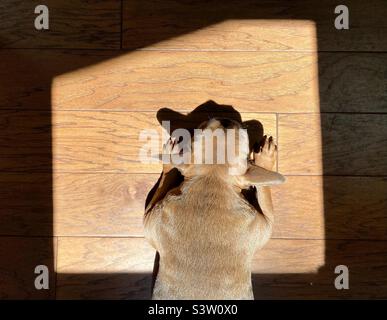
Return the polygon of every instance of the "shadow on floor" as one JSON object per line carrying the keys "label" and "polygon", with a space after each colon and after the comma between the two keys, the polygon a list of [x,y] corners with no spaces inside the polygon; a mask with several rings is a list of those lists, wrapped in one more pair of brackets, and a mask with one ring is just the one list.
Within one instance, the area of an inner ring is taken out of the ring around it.
{"label": "shadow on floor", "polygon": [[[53,184],[51,118],[51,84],[55,76],[94,64],[134,50],[201,29],[229,19],[304,20],[315,21],[319,51],[338,50],[350,46],[354,50],[361,50],[360,42],[372,49],[372,40],[367,43],[367,33],[373,32],[372,27],[383,22],[379,19],[372,19],[374,12],[383,12],[383,7],[379,8],[379,2],[374,1],[364,6],[358,1],[349,1],[353,28],[344,33],[333,28],[334,1],[317,1],[312,5],[303,1],[270,0],[257,2],[246,0],[224,2],[215,0],[209,1],[154,2],[150,5],[140,1],[132,1],[133,16],[128,16],[124,28],[127,50],[114,52],[108,56],[95,51],[87,52],[89,58],[70,65],[61,61],[48,61],[44,52],[37,50],[21,50],[1,51],[0,68],[1,143],[0,148],[0,208],[0,234],[10,236],[30,236],[43,237],[27,246],[21,243],[10,246],[4,240],[0,246],[0,298],[54,298],[54,292],[38,292],[30,286],[33,267],[43,261],[54,273],[53,262],[54,251],[52,242],[53,204],[52,194]],[[385,176],[386,136],[385,125],[386,121],[385,64],[377,62],[386,58],[383,54],[378,55],[367,53],[341,53],[334,56],[319,52],[319,79],[320,109],[322,113],[337,111],[341,114],[322,116],[323,173],[336,176],[343,167],[345,175],[359,176],[355,182],[351,180],[344,186],[339,186],[329,177],[325,177],[323,183],[326,232],[325,266],[316,274],[276,275],[278,274],[253,275],[257,297],[373,297],[386,298],[387,253],[381,242],[364,240],[355,244],[350,241],[339,242],[343,235],[348,235],[347,228],[357,228],[359,237],[370,234],[367,226],[373,227],[378,218],[377,240],[387,240],[386,222],[387,202],[384,194],[373,199],[374,210],[366,210],[370,197],[356,186],[367,184],[366,193],[372,193],[373,176]],[[88,284],[111,283],[99,291],[104,293],[104,297],[122,297],[129,298],[141,296],[136,290],[122,291],[118,287],[149,283],[149,275],[137,276],[112,274],[100,275],[63,275],[56,276],[77,279],[79,284],[69,285],[66,291],[70,297],[81,296],[81,287],[92,290]],[[342,258],[348,258],[357,270],[353,276],[358,286],[345,293],[332,290],[333,266],[342,262]],[[337,206],[343,189],[354,196],[354,206],[346,208]],[[333,80],[326,72],[339,58],[348,61]],[[32,88],[24,88],[25,77],[34,77],[36,85]],[[8,44],[7,35],[0,33],[0,43]],[[352,155],[353,145],[357,145],[362,152]],[[370,220],[361,220],[364,211],[371,216]],[[18,56],[11,65],[8,58],[10,54]],[[380,115],[364,115],[368,112],[378,112]],[[364,113],[347,118],[354,112]],[[18,283],[24,283],[23,287],[17,288]],[[10,272],[9,264],[15,266]],[[375,50],[381,49],[375,43]],[[33,256],[30,260],[22,257]],[[381,35],[380,44],[384,43]]]}

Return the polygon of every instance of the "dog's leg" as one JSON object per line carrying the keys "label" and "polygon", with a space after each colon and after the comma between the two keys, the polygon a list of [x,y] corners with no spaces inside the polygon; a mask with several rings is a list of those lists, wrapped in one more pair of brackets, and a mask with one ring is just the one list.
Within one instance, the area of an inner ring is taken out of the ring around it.
{"label": "dog's leg", "polygon": [[[145,217],[155,205],[157,203],[164,198],[167,193],[173,188],[178,186],[181,181],[179,174],[176,170],[171,170],[175,167],[171,164],[171,158],[169,163],[164,163],[162,173],[156,190],[151,199],[147,205],[145,211]],[[170,138],[164,146],[163,149],[163,153],[167,155],[172,155],[175,150],[176,150],[177,146],[175,138]]]}
{"label": "dog's leg", "polygon": [[156,204],[164,198],[169,191],[179,186],[183,179],[183,178],[180,173],[176,170],[166,171],[168,172],[162,171],[161,177],[156,190],[153,195],[146,207],[145,211],[145,215],[147,215]]}
{"label": "dog's leg", "polygon": [[[259,152],[253,154],[254,158],[254,163],[258,166],[271,171],[274,167],[276,163],[277,151],[277,147],[274,142],[272,137],[267,138],[266,136],[263,144],[260,148]],[[268,223],[272,224],[274,220],[273,209],[270,187],[266,186],[257,186],[257,194],[258,202],[264,216]]]}

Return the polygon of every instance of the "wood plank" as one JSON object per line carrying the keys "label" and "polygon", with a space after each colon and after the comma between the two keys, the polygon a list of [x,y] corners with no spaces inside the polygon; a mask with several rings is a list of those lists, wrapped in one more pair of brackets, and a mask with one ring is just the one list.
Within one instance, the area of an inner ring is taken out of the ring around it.
{"label": "wood plank", "polygon": [[[55,281],[54,254],[56,242],[54,238],[0,237],[0,299],[51,299],[55,298]],[[37,265],[44,265],[48,267],[49,271],[49,289],[36,290],[34,283],[35,279],[38,275],[34,273],[35,269]]]}
{"label": "wood plank", "polygon": [[63,174],[55,174],[54,185],[55,212],[54,219],[55,224],[54,228],[56,236],[143,236],[143,217],[146,197],[157,181],[159,174]]}
{"label": "wood plank", "polygon": [[0,139],[1,143],[0,148],[0,171],[15,171],[34,172],[43,171],[49,173],[52,171],[52,150],[51,117],[50,113],[46,112],[36,112],[0,111]]}
{"label": "wood plank", "polygon": [[[52,100],[52,83],[56,76],[89,66],[114,57],[114,52],[97,50],[91,51],[86,50],[74,51],[48,50],[10,50],[2,49],[0,52],[0,82],[1,86],[0,95],[0,109],[8,109],[39,110],[50,111],[56,108]],[[70,92],[66,93],[71,96]],[[86,79],[81,80],[86,82]]]}
{"label": "wood plank", "polygon": [[[11,81],[0,99],[0,105],[5,108],[20,107],[39,109],[51,106],[52,110],[69,109],[140,110],[156,110],[163,106],[182,111],[189,111],[209,99],[215,100],[219,103],[232,105],[239,110],[244,111],[290,110],[302,108],[313,109],[318,108],[318,89],[315,80],[317,73],[317,58],[309,53],[245,53],[215,52],[205,53],[171,52],[139,52],[129,53],[117,58],[107,53],[89,56],[85,52],[74,54],[39,52],[34,52],[34,59],[22,57],[16,60],[11,55],[0,52],[0,56],[4,59],[4,71],[0,73],[0,79],[9,84],[11,74],[25,73],[26,68],[18,67],[19,61],[26,59],[26,64],[36,66],[33,73]],[[303,79],[301,83],[293,79]],[[107,61],[99,63],[104,57]],[[78,66],[78,70],[70,72]]]}
{"label": "wood plank", "polygon": [[316,26],[314,22],[306,19],[294,19],[281,13],[274,2],[268,3],[267,1],[261,6],[256,6],[250,1],[227,2],[209,1],[183,2],[153,0],[148,4],[132,1],[124,1],[123,38],[123,48],[191,49],[198,50],[214,49],[219,50],[279,50],[284,51],[297,50],[317,50]]}
{"label": "wood plank", "polygon": [[349,30],[336,30],[334,26],[334,8],[339,4],[334,0],[323,1],[311,3],[305,0],[294,0],[290,2],[285,0],[267,0],[258,2],[247,0],[221,2],[217,1],[193,1],[153,0],[145,2],[129,0],[124,2],[124,24],[123,45],[127,48],[149,47],[156,48],[181,49],[253,50],[297,50],[352,51],[385,51],[387,47],[387,41],[383,34],[383,29],[387,27],[385,19],[386,11],[384,0],[374,0],[368,1],[366,6],[361,0],[350,0],[345,3],[349,9],[349,16],[350,26]]}
{"label": "wood plank", "polygon": [[[245,52],[183,52],[150,52],[140,51],[126,54],[99,64],[56,76],[52,84],[52,109],[75,109],[134,110],[156,110],[164,106],[181,111],[190,111],[197,106],[210,99],[222,104],[233,105],[237,110],[255,112],[275,112],[279,110],[285,112],[299,110],[309,111],[318,109],[317,56],[312,53],[289,53],[285,52],[267,53]],[[33,96],[24,99],[34,101]]]}
{"label": "wood plank", "polygon": [[320,112],[351,112],[374,113],[387,113],[387,80],[386,76],[387,70],[387,55],[382,54],[356,53],[319,53],[318,62],[318,67],[319,71],[318,80],[320,104]]}
{"label": "wood plank", "polygon": [[153,263],[155,252],[147,243],[143,238],[123,238],[119,239],[99,238],[59,238],[58,246],[57,291],[57,299],[148,299],[150,298]]}
{"label": "wood plank", "polygon": [[304,174],[318,175],[322,174],[333,175],[368,175],[372,176],[385,175],[387,171],[387,164],[385,160],[387,153],[387,115],[355,114],[348,115],[342,114],[329,114],[317,115],[298,114],[300,115],[279,115],[279,143],[280,147],[279,158],[279,171],[283,174],[293,175]]}
{"label": "wood plank", "polygon": [[[51,119],[49,113],[41,112],[0,111],[2,128],[0,132],[1,149],[0,169],[7,171],[49,172],[53,169],[57,172],[91,172],[95,171],[114,172],[134,172],[138,173],[161,172],[161,164],[155,164],[141,163],[139,157],[140,150],[148,141],[140,141],[139,136],[140,132],[145,129],[156,130],[160,135],[160,153],[161,151],[161,136],[162,128],[158,123],[154,112],[69,112],[54,112]],[[265,129],[266,133],[276,137],[276,116],[272,114],[247,113],[242,115],[244,120],[259,119]],[[172,122],[177,115],[171,114]]]}
{"label": "wood plank", "polygon": [[[253,278],[255,298],[386,298],[387,283],[385,275],[387,271],[387,247],[384,241],[337,241],[311,240],[271,240],[263,250],[257,252],[253,264]],[[57,298],[62,299],[88,299],[99,298],[108,299],[149,298],[150,281],[153,264],[154,252],[143,238],[102,239],[96,238],[59,238]],[[334,286],[334,268],[338,265],[346,265],[349,269],[349,280],[350,290],[337,290]]]}
{"label": "wood plank", "polygon": [[[364,299],[387,298],[387,284],[386,278],[387,270],[387,246],[385,241],[373,241],[335,240],[271,240],[262,250],[257,252],[253,265],[253,285],[256,299],[293,299],[297,298],[304,299],[326,299],[330,298],[341,299]],[[349,290],[337,290],[334,285],[334,280],[338,275],[334,273],[335,267],[339,265],[346,265],[349,270]]]}
{"label": "wood plank", "polygon": [[273,200],[275,212],[275,221],[273,238],[314,239],[325,239],[329,240],[340,239],[387,240],[387,196],[385,190],[387,190],[387,179],[370,177],[332,177],[310,176],[288,176],[285,184],[273,189]]}
{"label": "wood plank", "polygon": [[1,172],[0,179],[0,235],[4,235],[43,236],[51,236],[53,233],[53,211],[52,194],[53,194],[51,173],[22,173],[20,174]]}
{"label": "wood plank", "polygon": [[[157,173],[161,172],[161,164],[142,163],[139,157],[141,148],[148,142],[139,140],[140,132],[145,129],[156,129],[160,138],[158,145],[161,153],[161,127],[155,118],[155,114],[151,112],[142,113],[138,112],[60,112],[53,114],[53,160],[55,172],[91,172],[95,171],[116,172]],[[243,120],[259,119],[267,133],[276,137],[276,118],[274,114],[243,113]]]}
{"label": "wood plank", "polygon": [[29,110],[96,110],[155,111],[164,106],[180,111],[189,111],[211,98],[221,104],[233,105],[238,111],[295,113],[298,112],[386,112],[387,95],[386,90],[387,54],[351,53],[319,53],[318,62],[316,53],[300,52],[206,52],[126,52],[119,56],[117,52],[101,51],[58,51],[30,50],[26,52],[4,50],[0,52],[0,83],[5,83],[0,91],[0,109],[15,108]]}
{"label": "wood plank", "polygon": [[34,26],[35,18],[39,15],[34,13],[36,5],[40,4],[36,2],[17,0],[7,0],[0,3],[0,19],[1,23],[0,34],[0,47],[7,48],[96,48],[107,49],[120,48],[120,0],[108,0],[104,1],[92,0],[47,0],[43,3],[49,8],[49,30],[36,30]]}
{"label": "wood plank", "polygon": [[[95,171],[114,172],[157,173],[161,172],[161,164],[142,163],[139,158],[140,150],[147,142],[139,139],[140,132],[145,129],[156,129],[160,138],[162,129],[155,118],[155,114],[151,112],[142,113],[138,112],[59,112],[53,114],[53,139],[54,143],[53,160],[55,172],[91,172]],[[245,113],[241,115],[244,121],[254,119],[258,119],[262,124],[266,133],[276,137],[276,116],[271,114]],[[161,139],[158,145],[161,151]]]}

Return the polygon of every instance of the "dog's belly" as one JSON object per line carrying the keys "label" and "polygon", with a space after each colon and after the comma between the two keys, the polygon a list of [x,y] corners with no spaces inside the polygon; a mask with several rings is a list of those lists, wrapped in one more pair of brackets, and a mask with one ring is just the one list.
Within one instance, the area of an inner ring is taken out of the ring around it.
{"label": "dog's belly", "polygon": [[[242,198],[232,199],[228,193],[228,198],[214,200],[212,196],[207,193],[203,194],[196,192],[201,200],[193,203],[189,197],[193,194],[185,192],[179,196],[172,196],[165,202],[160,211],[157,224],[153,234],[155,244],[160,254],[160,265],[153,295],[153,299],[253,299],[251,280],[251,261],[258,245],[262,240],[262,233],[266,233],[267,226],[260,226],[255,218],[256,213]],[[186,203],[193,204],[188,207]]]}

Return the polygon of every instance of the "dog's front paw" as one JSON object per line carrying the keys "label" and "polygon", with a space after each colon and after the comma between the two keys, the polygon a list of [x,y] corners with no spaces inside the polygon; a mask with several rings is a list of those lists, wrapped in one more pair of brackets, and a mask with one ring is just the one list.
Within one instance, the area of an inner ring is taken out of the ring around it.
{"label": "dog's front paw", "polygon": [[264,140],[263,143],[258,152],[254,152],[253,156],[254,156],[254,164],[268,170],[273,170],[274,167],[276,162],[277,154],[277,147],[275,143],[274,142],[272,137],[267,138],[267,136],[264,136]]}
{"label": "dog's front paw", "polygon": [[170,171],[174,166],[173,161],[173,155],[178,155],[180,150],[179,149],[178,140],[174,137],[170,137],[163,147],[163,172],[166,173]]}

